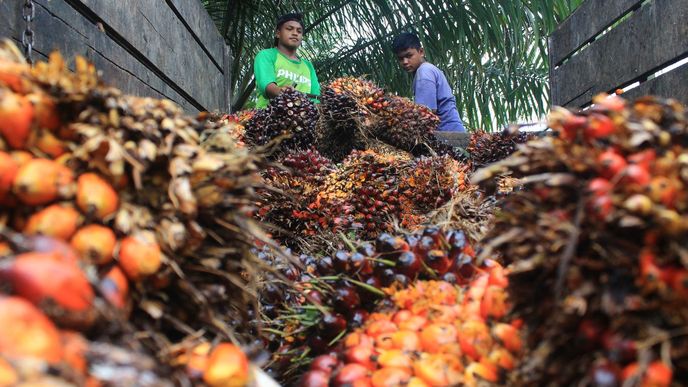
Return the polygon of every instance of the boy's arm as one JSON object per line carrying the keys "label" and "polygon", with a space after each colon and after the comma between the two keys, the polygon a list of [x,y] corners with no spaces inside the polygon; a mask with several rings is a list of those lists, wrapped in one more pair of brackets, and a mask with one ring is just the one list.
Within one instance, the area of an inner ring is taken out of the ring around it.
{"label": "boy's arm", "polygon": [[415,84],[414,97],[416,103],[426,106],[434,112],[437,110],[437,83],[431,72],[422,71],[424,67],[420,67],[416,75],[417,79]]}
{"label": "boy's arm", "polygon": [[[310,61],[306,61],[308,67],[309,67],[311,83],[311,90],[310,94],[311,94],[315,96],[320,96],[321,92],[319,81],[317,75],[313,66],[311,62]],[[319,103],[319,100],[315,99],[315,103]]]}
{"label": "boy's arm", "polygon": [[276,59],[269,51],[265,50],[260,52],[259,52],[254,61],[254,75],[256,79],[256,85],[258,92],[267,97],[272,98],[279,94],[282,89],[276,85],[276,75],[274,65]]}

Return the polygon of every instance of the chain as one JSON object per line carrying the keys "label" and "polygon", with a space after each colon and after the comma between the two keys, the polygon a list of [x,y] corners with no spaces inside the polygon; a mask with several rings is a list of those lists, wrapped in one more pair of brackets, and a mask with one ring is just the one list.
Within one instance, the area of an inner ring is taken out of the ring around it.
{"label": "chain", "polygon": [[31,64],[33,64],[32,52],[34,44],[34,32],[31,27],[31,24],[35,17],[35,8],[33,0],[25,0],[22,10],[22,17],[25,22],[25,28],[22,34],[21,40],[24,51],[27,61]]}

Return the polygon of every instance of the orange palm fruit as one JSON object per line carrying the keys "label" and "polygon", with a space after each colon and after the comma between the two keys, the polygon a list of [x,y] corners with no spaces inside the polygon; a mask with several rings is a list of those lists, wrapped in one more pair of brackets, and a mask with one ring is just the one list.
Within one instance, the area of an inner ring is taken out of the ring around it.
{"label": "orange palm fruit", "polygon": [[11,191],[12,185],[18,172],[19,166],[12,158],[8,153],[0,151],[0,200],[4,200]]}
{"label": "orange palm fruit", "polygon": [[462,323],[458,332],[458,338],[463,354],[477,361],[482,357],[487,355],[492,346],[493,342],[489,329],[484,322],[477,320],[469,320]]}
{"label": "orange palm fruit", "polygon": [[60,120],[55,101],[53,98],[44,93],[32,93],[27,95],[27,97],[33,105],[34,109],[35,122],[40,129],[56,130],[60,125]]}
{"label": "orange palm fruit", "polygon": [[347,349],[344,355],[347,363],[353,363],[361,365],[369,369],[375,369],[375,364],[373,360],[374,351],[373,347],[370,347],[362,345],[357,345],[359,346],[354,346]]}
{"label": "orange palm fruit", "polygon": [[483,298],[481,302],[481,315],[485,320],[489,317],[500,319],[504,317],[508,311],[507,294],[504,288],[492,285],[487,287]]}
{"label": "orange palm fruit", "polygon": [[364,346],[373,347],[374,345],[374,339],[367,335],[361,332],[353,332],[345,337],[344,342],[344,347],[349,348],[360,345]]}
{"label": "orange palm fruit", "polygon": [[39,234],[68,241],[74,235],[81,220],[81,217],[78,211],[71,207],[66,205],[54,204],[34,214],[30,217],[26,226],[23,231],[28,234]]}
{"label": "orange palm fruit", "polygon": [[414,377],[410,378],[406,386],[407,387],[429,387],[431,386],[421,379],[417,377]]}
{"label": "orange palm fruit", "polygon": [[17,163],[18,167],[21,167],[30,161],[34,159],[34,157],[30,152],[18,150],[15,150],[9,153],[12,159]]}
{"label": "orange palm fruit", "polygon": [[93,263],[100,265],[108,263],[112,260],[114,251],[116,244],[116,237],[114,232],[110,228],[96,224],[92,224],[83,227],[76,231],[71,240],[71,245],[81,258]]}
{"label": "orange palm fruit", "polygon": [[213,387],[242,387],[247,385],[250,378],[249,363],[247,358],[240,348],[230,343],[221,343],[211,352],[203,377],[204,382]]}
{"label": "orange palm fruit", "polygon": [[60,198],[69,198],[73,193],[73,187],[74,177],[72,171],[66,167],[54,161],[46,159],[32,159],[19,168],[13,186],[13,192],[23,203],[31,205],[39,205],[46,204]]}
{"label": "orange palm fruit", "polygon": [[16,371],[14,369],[6,360],[0,357],[0,386],[11,386],[16,384],[19,378]]}
{"label": "orange palm fruit", "polygon": [[381,352],[377,359],[377,363],[382,367],[389,367],[405,369],[411,369],[413,362],[412,358],[408,354],[401,350],[395,349],[387,350]]}
{"label": "orange palm fruit", "polygon": [[132,280],[137,280],[143,277],[151,275],[158,271],[162,263],[162,254],[153,234],[150,232],[140,232],[135,235],[124,238],[120,243],[119,256],[119,262],[126,275]]}
{"label": "orange palm fruit", "polygon": [[78,371],[79,375],[85,375],[87,371],[87,362],[85,356],[88,349],[88,343],[82,335],[73,331],[62,331],[60,334],[61,344],[63,349],[64,361],[74,370]]}
{"label": "orange palm fruit", "polygon": [[403,368],[385,367],[373,372],[371,379],[372,387],[393,387],[406,385],[412,376],[411,372],[407,369]]}
{"label": "orange palm fruit", "polygon": [[452,386],[461,384],[463,367],[460,361],[457,357],[443,354],[433,354],[431,355],[424,355],[414,363],[414,373],[416,377],[420,379],[428,386]]}
{"label": "orange palm fruit", "polygon": [[189,377],[193,379],[201,379],[207,367],[209,355],[212,348],[211,342],[204,342],[193,347],[177,359],[180,363],[186,365],[186,372]]}
{"label": "orange palm fruit", "polygon": [[78,266],[57,260],[53,254],[47,253],[32,253],[19,254],[12,264],[5,268],[0,269],[0,276],[11,285],[15,293],[23,297],[37,305],[49,301],[55,306],[71,312],[85,312],[91,308],[94,297],[94,293],[88,280],[85,275]]}
{"label": "orange palm fruit", "polygon": [[34,109],[32,104],[26,97],[7,90],[0,89],[0,134],[12,148],[17,149],[23,148],[30,134],[32,121],[34,117]]}
{"label": "orange palm fruit", "polygon": [[394,344],[392,340],[392,337],[393,333],[387,332],[378,335],[375,339],[375,347],[379,350],[385,349],[383,350],[393,349]]}
{"label": "orange palm fruit", "polygon": [[60,361],[63,354],[58,330],[50,320],[34,306],[23,298],[0,296],[0,325],[2,329],[0,336],[0,353],[9,358],[18,357],[32,357],[45,360],[52,363]]}
{"label": "orange palm fruit", "polygon": [[374,338],[383,333],[392,333],[398,330],[397,326],[392,322],[388,320],[378,320],[374,321],[367,326],[366,333],[370,336]]}
{"label": "orange palm fruit", "polygon": [[393,347],[405,351],[415,351],[419,350],[420,346],[420,339],[417,333],[413,331],[407,330],[400,330],[400,331],[393,333],[391,339],[392,339]]}
{"label": "orange palm fruit", "polygon": [[23,64],[6,60],[0,60],[0,84],[5,85],[14,92],[21,93],[25,92],[28,88],[28,83],[26,78],[29,67]]}
{"label": "orange palm fruit", "polygon": [[121,268],[115,265],[107,273],[99,283],[99,288],[106,300],[119,309],[127,309],[129,298],[129,287],[128,280]]}
{"label": "orange palm fruit", "polygon": [[488,358],[490,362],[503,369],[509,371],[513,369],[515,365],[515,360],[513,356],[507,349],[502,348],[498,348],[489,353]]}
{"label": "orange palm fruit", "polygon": [[452,324],[446,323],[434,323],[424,328],[420,333],[421,348],[426,352],[435,353],[440,351],[443,347],[457,342],[457,330]]}
{"label": "orange palm fruit", "polygon": [[399,329],[413,331],[417,332],[421,330],[427,323],[427,318],[417,315],[413,315],[405,321],[399,323]]}
{"label": "orange palm fruit", "polygon": [[339,370],[336,374],[334,378],[334,386],[352,386],[354,382],[368,379],[369,372],[368,368],[356,363],[352,363],[346,365]]}
{"label": "orange palm fruit", "polygon": [[482,363],[473,362],[467,366],[464,372],[464,381],[467,386],[473,386],[477,385],[479,380],[483,380],[489,382],[495,383],[498,382],[498,373],[495,367]]}
{"label": "orange palm fruit", "polygon": [[52,158],[57,158],[65,154],[68,150],[66,144],[52,133],[46,129],[38,129],[31,134],[29,141],[29,146],[34,147]]}
{"label": "orange palm fruit", "polygon": [[98,219],[102,220],[115,213],[118,207],[119,201],[117,193],[111,185],[99,176],[93,173],[86,173],[79,176],[77,183],[77,194],[76,201],[79,208],[85,213],[90,216],[94,216]]}
{"label": "orange palm fruit", "polygon": [[504,323],[496,323],[492,328],[492,334],[501,341],[505,348],[511,352],[515,354],[520,352],[522,348],[522,340],[518,331],[513,325]]}

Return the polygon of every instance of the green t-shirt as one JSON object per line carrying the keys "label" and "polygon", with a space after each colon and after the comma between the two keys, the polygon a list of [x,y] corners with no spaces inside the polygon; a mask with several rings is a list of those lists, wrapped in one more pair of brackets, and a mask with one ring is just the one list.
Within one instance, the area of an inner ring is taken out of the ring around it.
{"label": "green t-shirt", "polygon": [[269,100],[266,94],[266,88],[271,83],[275,83],[278,87],[289,86],[294,86],[295,89],[301,92],[318,96],[320,95],[320,88],[316,73],[311,62],[305,59],[293,60],[282,54],[277,48],[263,49],[257,54],[254,64],[254,72],[258,93],[258,98],[256,107],[261,109],[267,107]]}

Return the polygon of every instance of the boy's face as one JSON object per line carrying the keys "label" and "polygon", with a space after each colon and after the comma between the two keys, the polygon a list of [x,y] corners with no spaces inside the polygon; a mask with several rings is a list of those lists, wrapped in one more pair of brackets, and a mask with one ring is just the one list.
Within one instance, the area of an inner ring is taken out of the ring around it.
{"label": "boy's face", "polygon": [[283,24],[276,32],[276,37],[281,45],[291,49],[297,49],[300,45],[302,41],[303,37],[303,29],[300,23],[296,21],[288,21]]}
{"label": "boy's face", "polygon": [[400,65],[406,72],[412,73],[416,71],[424,61],[424,52],[423,48],[418,49],[414,48],[409,48],[404,50],[397,53],[397,58]]}

